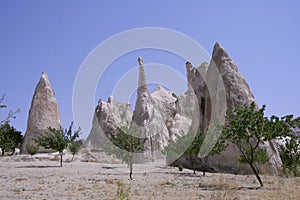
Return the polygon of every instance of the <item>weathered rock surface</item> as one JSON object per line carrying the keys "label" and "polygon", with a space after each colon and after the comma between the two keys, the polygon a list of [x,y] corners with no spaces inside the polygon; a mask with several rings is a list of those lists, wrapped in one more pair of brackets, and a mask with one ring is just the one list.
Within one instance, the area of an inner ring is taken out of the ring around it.
{"label": "weathered rock surface", "polygon": [[[246,81],[243,77],[239,72],[237,67],[227,54],[223,47],[222,47],[217,43],[215,43],[212,59],[217,66],[222,76],[226,92],[227,105],[229,109],[233,109],[239,106],[247,106],[254,102],[255,102],[254,96],[251,91]],[[261,172],[263,173],[276,174],[281,165],[281,161],[278,150],[272,142],[268,142],[260,147],[266,149],[270,157],[270,161],[261,167]],[[225,163],[228,162],[228,166],[232,167],[233,169],[237,168],[237,172],[249,169],[249,167],[243,165],[238,162],[236,164],[231,162],[240,155],[237,149],[232,147],[223,152],[223,158],[227,158]],[[218,166],[223,167],[225,164],[220,165],[220,160]],[[215,159],[217,161],[217,155]]]}
{"label": "weathered rock surface", "polygon": [[[98,136],[100,126],[105,134],[111,134],[119,122],[126,121],[126,125],[134,126],[138,126],[148,139],[144,146],[145,150],[143,153],[144,158],[149,158],[158,159],[159,153],[171,140],[175,140],[179,135],[186,134],[191,130],[196,130],[200,129],[206,131],[210,123],[212,114],[212,96],[215,98],[219,91],[213,91],[218,89],[217,83],[212,89],[208,90],[207,81],[215,82],[214,70],[218,70],[224,85],[224,96],[225,106],[229,109],[233,109],[239,106],[248,105],[255,101],[254,97],[246,81],[239,72],[237,67],[226,52],[223,47],[216,43],[213,51],[211,63],[203,63],[199,68],[194,68],[190,62],[186,63],[188,86],[187,93],[178,95],[166,90],[159,85],[151,95],[150,95],[146,82],[143,60],[139,57],[139,71],[140,69],[137,97],[135,108],[131,120],[129,115],[121,115],[108,109],[99,109],[100,105],[105,108],[111,103],[99,103],[96,109],[93,123],[93,127],[90,135],[87,141],[94,141],[100,144],[102,139]],[[240,164],[238,160],[240,155],[238,150],[234,145],[230,145],[227,149],[219,155],[209,158],[207,164],[211,166],[211,171],[247,174],[252,172],[248,165]],[[271,158],[270,161],[261,168],[262,173],[274,174],[278,172],[281,162],[276,146],[271,143],[267,143],[259,147],[266,149]],[[201,163],[198,163],[198,169],[202,168]],[[180,161],[187,164],[184,158]],[[211,66],[216,65],[216,67]]]}
{"label": "weathered rock surface", "polygon": [[90,146],[96,148],[103,148],[110,134],[114,133],[117,127],[129,127],[132,117],[132,113],[131,108],[129,103],[114,103],[113,97],[109,97],[108,102],[104,102],[103,100],[99,100],[98,104],[96,107],[93,120],[92,128],[90,133],[86,141],[87,146]]}
{"label": "weathered rock surface", "polygon": [[117,127],[124,126],[138,129],[141,134],[139,137],[148,137],[144,145],[144,151],[138,154],[135,160],[138,162],[145,162],[150,160],[162,158],[161,150],[167,145],[170,140],[175,140],[178,135],[186,134],[192,124],[192,118],[194,115],[197,106],[196,99],[192,97],[193,92],[183,94],[178,97],[172,92],[165,89],[161,86],[157,86],[157,87],[152,94],[150,94],[146,82],[146,78],[143,61],[139,57],[139,79],[136,104],[133,114],[130,111],[130,105],[121,103],[114,104],[111,96],[107,103],[100,100],[98,105],[96,108],[91,131],[87,139],[87,145],[93,148],[103,148],[109,137],[109,135],[114,133]]}
{"label": "weathered rock surface", "polygon": [[[187,62],[188,81],[197,95],[200,109],[200,123],[205,131],[210,122],[211,110],[211,100],[210,95],[204,80],[199,73],[202,69],[208,80],[212,75],[211,70],[214,64],[217,67],[222,77],[224,86],[225,88],[227,109],[233,109],[239,106],[247,106],[254,102],[255,102],[254,96],[251,91],[246,81],[240,73],[235,63],[231,59],[223,47],[216,43],[213,50],[212,59],[208,67],[206,63],[202,64],[199,68],[194,68]],[[251,169],[246,165],[239,162],[238,161],[240,155],[239,151],[235,146],[230,144],[225,151],[224,151],[219,155],[214,156],[208,160],[209,164],[217,171],[245,174],[248,173],[252,173]],[[281,164],[281,160],[277,149],[272,142],[268,142],[260,147],[266,149],[270,157],[270,161],[266,164],[262,166],[261,171],[263,173],[273,174],[277,173]]]}
{"label": "weathered rock surface", "polygon": [[[52,88],[47,74],[43,72],[39,82],[36,87],[32,100],[31,107],[29,111],[28,119],[27,124],[27,129],[24,137],[24,141],[22,145],[22,153],[26,153],[26,145],[30,143],[34,143],[33,138],[37,135],[43,133],[50,127],[58,129],[61,127],[60,115],[58,105],[54,92]],[[39,148],[38,152],[50,152],[51,150]]]}
{"label": "weathered rock surface", "polygon": [[[132,118],[131,127],[138,130],[142,135],[138,137],[144,137],[148,138],[144,145],[144,152],[139,154],[136,158],[137,162],[145,162],[150,159],[156,159],[161,156],[160,150],[167,145],[170,138],[169,132],[165,124],[165,119],[168,115],[172,115],[172,101],[175,102],[174,97],[172,100],[172,94],[169,94],[159,86],[154,93],[153,98],[150,94],[146,82],[146,77],[144,69],[144,64],[142,58],[138,58],[139,66],[139,78],[136,103]],[[159,102],[158,100],[160,96],[166,97]],[[165,113],[161,111],[164,109]]]}
{"label": "weathered rock surface", "polygon": [[240,73],[236,65],[231,59],[223,47],[216,43],[214,47],[213,53],[212,56],[212,60],[216,65],[218,68],[223,79],[224,84],[226,92],[227,101],[227,105],[229,109],[233,109],[238,106],[243,106],[248,105],[255,101],[254,96],[251,91],[249,87],[249,86],[244,78]]}

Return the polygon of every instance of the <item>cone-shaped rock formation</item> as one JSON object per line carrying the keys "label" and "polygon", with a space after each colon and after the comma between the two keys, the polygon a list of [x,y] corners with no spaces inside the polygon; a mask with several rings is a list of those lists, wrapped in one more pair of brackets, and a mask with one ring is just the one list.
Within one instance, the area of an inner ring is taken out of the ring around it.
{"label": "cone-shaped rock formation", "polygon": [[[47,74],[43,72],[39,82],[36,87],[34,93],[32,100],[31,106],[29,112],[27,124],[27,128],[22,146],[22,153],[26,153],[26,145],[30,143],[34,143],[33,138],[38,134],[44,133],[47,128],[50,127],[58,129],[61,127],[60,115],[58,105],[54,92],[52,88]],[[47,152],[52,151],[47,149],[39,148],[38,152]]]}

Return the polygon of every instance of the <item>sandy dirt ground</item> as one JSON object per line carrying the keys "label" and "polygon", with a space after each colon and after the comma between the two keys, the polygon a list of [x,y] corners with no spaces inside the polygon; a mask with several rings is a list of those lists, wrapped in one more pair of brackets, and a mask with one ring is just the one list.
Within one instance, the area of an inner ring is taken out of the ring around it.
{"label": "sandy dirt ground", "polygon": [[118,199],[150,199],[154,200],[161,199],[249,199],[300,199],[300,178],[287,178],[275,176],[261,176],[265,185],[264,188],[257,188],[259,185],[254,176],[248,175],[241,175],[208,173],[204,177],[200,171],[195,175],[189,170],[185,169],[181,172],[176,168],[159,165],[154,165],[150,167],[147,165],[134,165],[134,170],[142,173],[133,173],[134,180],[129,180],[128,173],[128,167],[124,164],[108,164],[96,162],[84,162],[77,160],[70,162],[64,162],[63,167],[59,167],[59,161],[45,160],[37,157],[32,162],[29,158],[23,159],[19,159],[23,156],[17,156],[18,159],[4,158],[0,158],[0,199],[79,199],[83,200],[88,199]]}

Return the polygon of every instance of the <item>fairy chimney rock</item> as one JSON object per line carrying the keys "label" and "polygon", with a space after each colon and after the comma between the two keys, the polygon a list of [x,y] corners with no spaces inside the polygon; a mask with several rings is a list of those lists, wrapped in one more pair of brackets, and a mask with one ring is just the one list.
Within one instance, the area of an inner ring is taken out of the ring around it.
{"label": "fairy chimney rock", "polygon": [[[44,71],[41,76],[40,80],[35,89],[30,108],[28,118],[27,125],[27,129],[24,137],[24,141],[22,145],[22,153],[26,153],[26,145],[34,143],[33,138],[37,135],[43,133],[50,127],[58,129],[61,127],[60,115],[58,105],[54,92],[52,88],[47,74]],[[52,151],[47,149],[39,148],[38,152],[47,152]]]}

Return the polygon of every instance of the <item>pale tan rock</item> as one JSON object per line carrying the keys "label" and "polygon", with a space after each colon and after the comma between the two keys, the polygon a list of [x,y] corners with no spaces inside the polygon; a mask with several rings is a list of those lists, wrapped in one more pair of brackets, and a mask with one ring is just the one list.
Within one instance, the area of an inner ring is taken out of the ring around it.
{"label": "pale tan rock", "polygon": [[[253,102],[255,103],[254,96],[251,91],[248,84],[244,78],[240,73],[236,65],[229,56],[223,47],[216,43],[213,50],[212,59],[208,67],[205,63],[198,68],[193,68],[190,63],[186,65],[189,83],[196,93],[198,99],[200,110],[199,120],[205,131],[210,122],[211,110],[211,100],[209,91],[203,77],[199,74],[200,70],[206,76],[207,80],[210,78],[214,78],[212,75],[212,71],[213,65],[217,67],[222,77],[226,93],[226,99],[227,109],[233,109],[239,106],[248,106]],[[240,154],[239,150],[234,145],[230,144],[225,151],[223,151],[220,155],[216,155],[208,160],[209,165],[217,171],[221,172],[240,173],[238,174],[252,173],[251,169],[248,165],[242,164],[238,161]],[[275,174],[279,171],[281,164],[281,160],[276,146],[272,142],[268,142],[263,145],[260,148],[266,149],[270,157],[270,161],[261,167],[261,173]]]}
{"label": "pale tan rock", "polygon": [[[59,110],[57,101],[53,90],[51,86],[50,81],[46,73],[43,72],[39,82],[36,87],[32,100],[31,106],[29,112],[27,124],[27,129],[24,137],[24,141],[22,145],[22,153],[26,153],[26,145],[30,143],[34,143],[33,138],[39,134],[44,134],[46,130],[50,127],[58,129],[61,128],[61,124]],[[38,152],[47,152],[52,151],[47,149],[39,148]]]}
{"label": "pale tan rock", "polygon": [[[188,85],[188,89],[186,93],[177,95],[158,86],[152,94],[150,94],[146,83],[146,75],[142,58],[138,58],[139,68],[139,79],[136,104],[133,114],[129,114],[128,108],[123,107],[120,113],[120,106],[116,106],[111,97],[107,103],[100,101],[96,109],[91,133],[88,139],[92,144],[92,140],[97,143],[102,140],[99,135],[99,126],[103,131],[102,135],[108,135],[114,132],[115,128],[123,123],[131,126],[135,125],[140,128],[144,134],[148,139],[144,146],[145,150],[141,159],[145,161],[149,158],[157,159],[161,156],[158,152],[172,140],[174,140],[179,136],[187,133],[191,130],[201,129],[206,132],[210,123],[212,112],[211,94],[216,97],[219,91],[209,91],[206,81],[210,81],[213,83],[215,77],[213,76],[215,72],[212,65],[216,65],[216,69],[218,69],[224,84],[225,91],[224,100],[228,109],[233,109],[239,106],[248,105],[255,101],[254,96],[251,91],[248,84],[239,71],[237,67],[223,48],[216,42],[210,63],[202,63],[200,67],[194,68],[190,62],[186,63]],[[240,155],[237,148],[231,145],[220,155],[209,158],[208,163],[215,171],[235,173],[252,173],[248,165],[240,164],[238,160]],[[265,148],[271,157],[270,161],[261,168],[261,172],[271,174],[276,174],[281,165],[281,161],[278,152],[277,147],[270,142],[263,145],[259,148]],[[197,167],[202,168],[199,162]]]}
{"label": "pale tan rock", "polygon": [[86,141],[87,146],[95,148],[103,148],[111,134],[115,132],[118,127],[129,127],[132,117],[132,113],[130,104],[126,103],[118,103],[120,102],[115,103],[112,96],[108,100],[108,102],[104,102],[103,100],[99,100],[97,107],[96,107],[93,119],[91,131]]}

